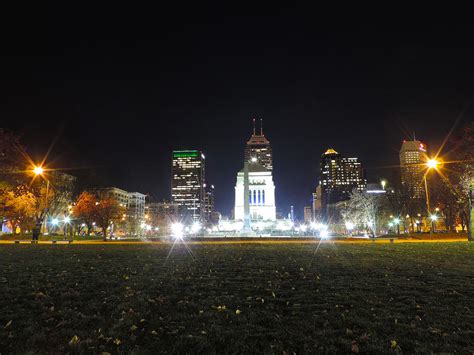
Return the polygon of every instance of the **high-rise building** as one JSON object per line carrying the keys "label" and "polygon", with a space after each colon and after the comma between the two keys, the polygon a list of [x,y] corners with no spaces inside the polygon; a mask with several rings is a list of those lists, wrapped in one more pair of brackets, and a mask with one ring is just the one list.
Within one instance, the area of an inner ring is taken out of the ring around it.
{"label": "high-rise building", "polygon": [[424,197],[423,175],[425,170],[426,154],[426,145],[416,139],[412,141],[404,141],[399,154],[400,159],[401,175],[402,186],[411,198],[416,199],[423,199]]}
{"label": "high-rise building", "polygon": [[311,206],[305,206],[304,209],[304,221],[305,223],[309,223],[313,221],[313,217],[312,208]]}
{"label": "high-rise building", "polygon": [[215,201],[214,192],[214,185],[210,185],[204,184],[205,189],[204,190],[204,220],[208,223],[211,219],[212,214],[215,210],[214,201]]}
{"label": "high-rise building", "polygon": [[318,220],[321,216],[322,209],[321,192],[321,185],[318,185],[315,190],[316,191],[312,193],[312,216],[313,220]]}
{"label": "high-rise building", "polygon": [[335,203],[349,199],[351,192],[355,189],[361,191],[365,189],[366,185],[366,181],[363,167],[357,158],[347,158],[343,157],[333,149],[329,148],[321,157],[320,172],[321,200],[322,210],[323,214],[327,212],[328,206]]}
{"label": "high-rise building", "polygon": [[179,213],[182,218],[190,217],[197,221],[204,217],[204,206],[205,156],[201,151],[195,150],[180,150],[172,152],[172,177],[171,190],[172,202],[179,206]]}
{"label": "high-rise building", "polygon": [[267,169],[271,171],[273,168],[272,151],[270,143],[263,133],[263,122],[264,121],[260,120],[260,134],[256,134],[255,119],[253,119],[253,133],[251,137],[248,141],[245,148],[245,160],[247,161],[256,160],[260,164]]}

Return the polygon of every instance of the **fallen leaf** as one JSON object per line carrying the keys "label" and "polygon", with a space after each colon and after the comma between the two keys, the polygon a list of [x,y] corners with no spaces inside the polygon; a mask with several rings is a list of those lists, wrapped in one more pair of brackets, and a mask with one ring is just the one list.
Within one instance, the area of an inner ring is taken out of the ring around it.
{"label": "fallen leaf", "polygon": [[238,315],[242,313],[241,312],[238,308],[235,312],[237,316]]}
{"label": "fallen leaf", "polygon": [[351,342],[351,351],[354,353],[359,353],[359,347],[356,341],[355,340]]}
{"label": "fallen leaf", "polygon": [[69,342],[69,345],[77,345],[75,344],[79,343],[80,339],[77,335],[74,335]]}
{"label": "fallen leaf", "polygon": [[391,348],[396,348],[397,346],[397,341],[395,340],[391,340]]}
{"label": "fallen leaf", "polygon": [[8,328],[12,323],[12,320],[11,320],[9,321],[8,321],[4,327],[4,329]]}

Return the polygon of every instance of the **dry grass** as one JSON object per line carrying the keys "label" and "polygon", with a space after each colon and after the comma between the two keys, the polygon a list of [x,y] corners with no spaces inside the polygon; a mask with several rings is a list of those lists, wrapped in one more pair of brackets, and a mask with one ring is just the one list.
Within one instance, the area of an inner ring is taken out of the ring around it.
{"label": "dry grass", "polygon": [[98,353],[102,352],[147,353],[294,353],[323,351],[338,352],[473,352],[474,318],[473,254],[474,244],[465,243],[372,245],[368,244],[322,245],[315,256],[315,245],[274,244],[191,245],[195,260],[190,256],[184,247],[178,246],[168,258],[169,245],[1,245],[0,252],[0,353]]}

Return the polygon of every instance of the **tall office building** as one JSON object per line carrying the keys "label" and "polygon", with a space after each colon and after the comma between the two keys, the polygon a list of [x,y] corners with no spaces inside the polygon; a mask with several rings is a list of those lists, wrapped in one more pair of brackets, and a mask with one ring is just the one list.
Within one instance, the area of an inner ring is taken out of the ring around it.
{"label": "tall office building", "polygon": [[270,143],[263,133],[263,122],[264,121],[260,120],[260,134],[256,134],[255,119],[253,119],[253,133],[251,137],[247,143],[245,149],[245,161],[250,161],[254,158],[261,165],[267,169],[271,171],[273,169],[272,152],[271,148]]}
{"label": "tall office building", "polygon": [[211,219],[212,214],[215,210],[214,185],[208,185],[204,184],[205,189],[204,192],[204,220],[208,223]]}
{"label": "tall office building", "polygon": [[180,150],[172,152],[172,179],[171,190],[172,202],[179,206],[179,213],[182,218],[191,217],[195,220],[201,220],[204,216],[204,202],[205,192],[204,188],[205,174],[205,156],[199,150]]}
{"label": "tall office building", "polygon": [[335,203],[349,199],[351,192],[355,189],[362,191],[366,186],[366,181],[364,171],[362,165],[357,158],[347,158],[343,157],[333,149],[329,148],[321,157],[320,172],[321,200],[322,210],[323,214],[327,213],[328,206]]}
{"label": "tall office building", "polygon": [[402,186],[403,186],[410,197],[414,199],[423,199],[425,193],[423,183],[423,176],[425,171],[426,155],[426,145],[416,139],[412,141],[404,141],[399,154],[400,159],[401,175]]}

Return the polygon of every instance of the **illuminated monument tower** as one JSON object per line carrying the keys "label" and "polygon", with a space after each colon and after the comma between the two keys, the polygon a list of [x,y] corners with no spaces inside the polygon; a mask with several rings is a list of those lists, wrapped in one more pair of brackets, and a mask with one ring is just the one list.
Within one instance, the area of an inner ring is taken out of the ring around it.
{"label": "illuminated monument tower", "polygon": [[250,229],[250,221],[276,221],[275,190],[272,175],[272,155],[269,141],[263,136],[262,129],[260,135],[255,135],[255,119],[252,138],[247,142],[245,153],[244,168],[238,172],[235,190],[235,219],[244,221],[244,229]]}
{"label": "illuminated monument tower", "polygon": [[272,151],[270,143],[263,133],[263,121],[264,120],[260,119],[260,134],[256,134],[255,119],[253,119],[253,133],[246,145],[245,152],[245,161],[251,161],[252,158],[256,158],[258,163],[259,163],[264,167],[269,170],[273,170]]}

